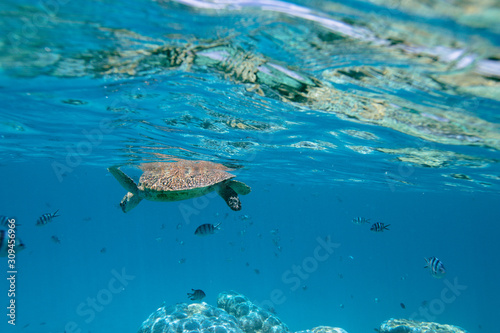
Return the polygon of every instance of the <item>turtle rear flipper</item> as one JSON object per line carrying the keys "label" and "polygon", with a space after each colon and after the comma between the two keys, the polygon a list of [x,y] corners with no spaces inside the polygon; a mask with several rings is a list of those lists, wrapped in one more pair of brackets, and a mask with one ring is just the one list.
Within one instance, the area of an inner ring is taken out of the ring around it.
{"label": "turtle rear flipper", "polygon": [[118,167],[113,166],[108,168],[108,170],[117,180],[126,190],[132,193],[137,194],[138,190],[138,188],[135,182],[128,176],[125,173],[118,169]]}
{"label": "turtle rear flipper", "polygon": [[251,192],[251,188],[242,182],[234,180],[229,180],[228,182],[227,180],[227,185],[231,187],[237,194],[242,195],[246,195],[250,193]]}
{"label": "turtle rear flipper", "polygon": [[131,210],[139,204],[142,199],[137,193],[128,192],[123,198],[121,202],[120,203],[120,208],[121,206],[123,212],[126,213]]}
{"label": "turtle rear flipper", "polygon": [[239,199],[238,194],[230,187],[228,183],[222,183],[217,189],[217,193],[225,200],[227,204],[232,210],[237,211],[241,210],[241,203]]}

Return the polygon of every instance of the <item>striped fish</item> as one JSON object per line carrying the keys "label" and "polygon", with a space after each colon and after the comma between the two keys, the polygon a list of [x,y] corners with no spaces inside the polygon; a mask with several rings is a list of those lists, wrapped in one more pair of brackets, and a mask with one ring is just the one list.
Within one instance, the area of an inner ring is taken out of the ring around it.
{"label": "striped fish", "polygon": [[378,222],[372,225],[370,230],[376,232],[383,232],[385,230],[390,230],[387,228],[391,225],[390,224],[386,225],[384,223]]}
{"label": "striped fish", "polygon": [[57,216],[58,210],[57,210],[53,213],[48,213],[44,214],[37,219],[36,224],[38,226],[42,226],[52,221],[53,219],[54,218],[59,216],[58,214]]}
{"label": "striped fish", "polygon": [[205,236],[213,234],[218,230],[220,230],[219,227],[221,223],[218,224],[214,226],[213,224],[203,224],[198,227],[195,231],[194,234],[200,236]]}
{"label": "striped fish", "polygon": [[[10,239],[7,230],[0,230],[0,257],[7,257],[8,255],[9,245],[9,241]],[[25,248],[25,246],[22,242],[17,236],[15,239],[15,244],[14,249],[17,253]]]}
{"label": "striped fish", "polygon": [[354,224],[358,224],[358,225],[362,224],[369,223],[370,219],[367,219],[363,217],[357,217],[352,220],[352,221]]}
{"label": "striped fish", "polygon": [[192,289],[193,292],[191,293],[187,293],[188,298],[190,298],[192,300],[202,300],[206,295],[202,290],[198,289],[196,290]]}
{"label": "striped fish", "polygon": [[0,228],[9,228],[9,220],[12,222],[14,222],[16,227],[21,225],[17,223],[17,218],[13,217],[6,216],[0,215]]}
{"label": "striped fish", "polygon": [[434,257],[430,257],[428,258],[424,258],[426,262],[426,266],[423,268],[429,268],[431,275],[436,278],[442,278],[446,273],[445,267],[444,266],[442,262],[438,258]]}
{"label": "striped fish", "polygon": [[11,219],[7,216],[0,215],[0,226],[7,227],[9,223],[9,219]]}

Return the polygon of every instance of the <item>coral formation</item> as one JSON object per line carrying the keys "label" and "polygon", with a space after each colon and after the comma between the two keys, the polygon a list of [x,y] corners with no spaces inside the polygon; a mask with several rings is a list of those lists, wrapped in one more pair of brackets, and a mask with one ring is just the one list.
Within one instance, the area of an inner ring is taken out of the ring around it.
{"label": "coral formation", "polygon": [[336,327],[323,326],[319,326],[309,330],[299,331],[295,333],[347,333],[344,329]]}
{"label": "coral formation", "polygon": [[[238,293],[231,291],[219,294],[217,301],[217,308],[204,303],[187,304],[183,303],[168,307],[163,306],[156,310],[142,325],[138,333],[290,333],[289,328],[277,317],[272,313],[259,307],[251,302],[247,297]],[[342,329],[322,326],[308,330],[299,333],[347,333]]]}
{"label": "coral formation", "polygon": [[168,307],[163,306],[156,310],[141,326],[139,333],[177,333],[186,332],[221,333],[244,333],[239,327],[239,323],[235,318],[224,311],[213,307],[205,303],[199,303],[189,304],[183,303]]}
{"label": "coral formation", "polygon": [[218,295],[217,306],[231,315],[235,316],[240,324],[242,330],[247,333],[257,332],[266,333],[285,333],[290,332],[287,326],[278,318],[270,312],[263,309],[255,305],[246,297],[235,292],[224,292]]}
{"label": "coral formation", "polygon": [[468,332],[456,326],[448,325],[444,325],[431,322],[421,322],[412,320],[400,319],[391,319],[382,323],[379,329],[379,333],[466,333]]}
{"label": "coral formation", "polygon": [[[287,326],[274,314],[254,304],[245,296],[233,291],[219,293],[217,300],[217,307],[202,303],[187,304],[183,303],[168,307],[163,306],[157,309],[142,325],[137,333],[292,333]],[[402,319],[389,319],[381,324],[378,333],[466,333],[468,332],[456,326]],[[310,329],[296,332],[294,333],[347,333],[344,329],[336,327],[321,326]]]}

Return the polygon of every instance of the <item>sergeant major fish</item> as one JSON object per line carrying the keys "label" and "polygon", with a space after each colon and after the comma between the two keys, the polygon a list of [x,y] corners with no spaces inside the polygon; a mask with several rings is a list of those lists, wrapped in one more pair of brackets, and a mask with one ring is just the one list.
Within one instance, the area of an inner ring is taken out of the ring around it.
{"label": "sergeant major fish", "polygon": [[195,231],[194,234],[200,236],[206,236],[212,234],[213,234],[218,230],[220,230],[219,227],[221,223],[218,224],[214,226],[213,224],[203,224],[198,227]]}
{"label": "sergeant major fish", "polygon": [[206,295],[202,290],[198,289],[197,290],[193,289],[191,290],[194,292],[190,293],[187,293],[188,298],[195,301],[200,300],[202,300]]}
{"label": "sergeant major fish", "polygon": [[2,226],[7,227],[7,226],[9,223],[10,218],[6,216],[0,215],[0,226]]}
{"label": "sergeant major fish", "polygon": [[10,228],[13,223],[16,227],[19,226],[21,225],[16,222],[17,219],[15,217],[11,217],[0,215],[0,228]]}
{"label": "sergeant major fish", "polygon": [[[9,237],[8,231],[4,230],[0,230],[0,257],[7,257],[9,253],[9,249],[13,248],[16,252],[16,253],[24,249],[26,247],[18,237],[15,237],[15,242],[10,238]],[[15,246],[12,246],[13,243],[15,243]]]}
{"label": "sergeant major fish", "polygon": [[61,215],[57,215],[58,211],[57,209],[54,213],[48,213],[44,214],[37,219],[36,224],[38,226],[42,226],[50,222],[56,217],[60,216]]}
{"label": "sergeant major fish", "polygon": [[442,262],[438,258],[434,257],[430,257],[428,258],[424,258],[427,265],[423,268],[429,268],[431,275],[436,278],[442,278],[446,273],[446,271]]}
{"label": "sergeant major fish", "polygon": [[385,230],[390,230],[387,228],[391,225],[390,224],[386,225],[384,223],[378,222],[372,225],[370,230],[376,232],[383,232]]}
{"label": "sergeant major fish", "polygon": [[363,217],[355,217],[357,218],[353,218],[352,222],[355,224],[361,225],[362,224],[369,223],[370,219],[367,219]]}

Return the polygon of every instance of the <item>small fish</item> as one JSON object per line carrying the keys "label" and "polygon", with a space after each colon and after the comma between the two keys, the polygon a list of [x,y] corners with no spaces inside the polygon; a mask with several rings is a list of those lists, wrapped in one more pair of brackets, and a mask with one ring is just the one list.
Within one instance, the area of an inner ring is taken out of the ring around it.
{"label": "small fish", "polygon": [[386,225],[384,223],[378,222],[372,225],[370,230],[376,232],[383,232],[385,230],[391,230],[387,228],[391,225],[390,224]]}
{"label": "small fish", "polygon": [[203,224],[198,227],[195,231],[194,234],[200,236],[205,236],[209,235],[214,234],[216,230],[220,230],[219,227],[221,223],[218,224],[214,226],[213,224]]}
{"label": "small fish", "polygon": [[197,290],[193,289],[191,290],[194,292],[190,293],[187,293],[188,298],[195,301],[198,300],[202,300],[206,295],[202,290],[198,289]]}
{"label": "small fish", "polygon": [[17,223],[17,218],[13,217],[4,216],[0,216],[0,228],[4,227],[5,228],[10,228],[12,224],[14,224],[14,228],[15,227],[22,225]]}
{"label": "small fish", "polygon": [[52,238],[51,239],[54,243],[59,244],[61,243],[60,239],[56,236],[54,235],[50,237]]}
{"label": "small fish", "polygon": [[0,226],[2,226],[7,227],[9,223],[10,218],[6,216],[0,215]]}
{"label": "small fish", "polygon": [[12,247],[8,246],[14,243],[14,242],[8,242],[12,239],[9,236],[8,231],[4,230],[0,230],[0,257],[7,257],[9,254],[9,249],[13,248],[15,251],[17,253],[25,248],[25,246],[22,242],[17,236],[15,239],[15,244],[16,245]]}
{"label": "small fish", "polygon": [[431,275],[436,278],[442,278],[446,273],[446,271],[442,262],[438,258],[434,257],[430,257],[428,258],[424,258],[426,262],[426,266],[423,268],[429,268]]}
{"label": "small fish", "polygon": [[46,213],[39,217],[36,223],[37,226],[42,226],[52,221],[53,219],[54,218],[59,216],[57,214],[59,210],[57,210],[53,213]]}
{"label": "small fish", "polygon": [[370,219],[367,219],[363,217],[357,217],[352,220],[352,223],[359,225],[366,224],[364,223],[369,223]]}
{"label": "small fish", "polygon": [[268,311],[273,314],[276,315],[277,313],[274,307],[269,305],[264,308],[267,309],[267,311]]}
{"label": "small fish", "polygon": [[105,252],[107,251],[105,247],[103,247],[100,251],[100,253],[105,254],[103,253],[107,253]]}
{"label": "small fish", "polygon": [[406,309],[406,307],[404,303],[400,303],[400,305],[402,309]]}

